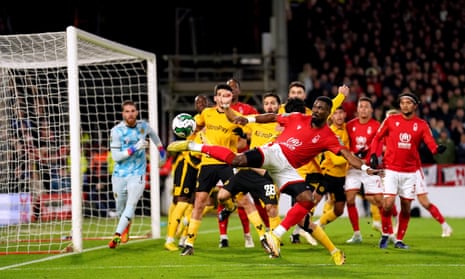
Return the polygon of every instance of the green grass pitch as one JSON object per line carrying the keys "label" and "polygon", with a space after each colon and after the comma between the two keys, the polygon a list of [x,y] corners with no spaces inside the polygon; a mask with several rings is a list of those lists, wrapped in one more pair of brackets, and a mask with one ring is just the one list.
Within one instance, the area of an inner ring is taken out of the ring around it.
{"label": "green grass pitch", "polygon": [[[219,235],[215,215],[207,215],[203,220],[193,256],[180,256],[180,251],[170,252],[163,248],[164,236],[160,239],[133,240],[114,249],[109,249],[106,241],[92,241],[84,243],[85,251],[79,254],[41,255],[14,255],[0,256],[0,279],[13,278],[126,278],[272,278],[399,278],[462,278],[465,273],[465,218],[447,218],[448,223],[453,227],[455,233],[449,238],[441,238],[441,226],[432,218],[412,218],[404,242],[410,246],[409,250],[395,249],[391,243],[388,249],[378,249],[379,233],[372,230],[368,218],[361,218],[360,222],[363,239],[362,244],[346,244],[345,240],[351,237],[352,232],[349,220],[343,217],[326,226],[325,230],[337,247],[346,253],[346,263],[342,266],[335,266],[327,250],[320,245],[311,247],[308,243],[294,244],[289,243],[289,231],[283,238],[284,244],[281,248],[281,258],[269,259],[261,247],[256,232],[251,228],[255,243],[255,248],[245,248],[240,222],[236,215],[231,216],[229,227],[230,248],[218,248]],[[166,233],[166,227],[162,227],[162,233]]]}

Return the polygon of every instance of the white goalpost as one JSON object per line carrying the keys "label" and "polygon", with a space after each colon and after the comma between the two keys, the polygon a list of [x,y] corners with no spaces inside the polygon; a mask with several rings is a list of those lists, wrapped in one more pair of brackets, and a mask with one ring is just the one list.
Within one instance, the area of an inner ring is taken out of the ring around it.
{"label": "white goalpost", "polygon": [[[105,244],[113,236],[118,220],[111,188],[111,172],[113,165],[109,151],[110,130],[121,118],[121,103],[125,100],[133,100],[138,104],[141,118],[147,119],[158,132],[157,116],[158,112],[156,58],[154,54],[102,38],[74,27],[68,27],[65,32],[61,32],[0,36],[0,255],[75,252],[81,252],[85,247],[87,240],[102,240]],[[158,168],[158,151],[153,145],[150,149],[146,191],[137,208],[131,228],[130,238],[160,238],[160,180]]]}

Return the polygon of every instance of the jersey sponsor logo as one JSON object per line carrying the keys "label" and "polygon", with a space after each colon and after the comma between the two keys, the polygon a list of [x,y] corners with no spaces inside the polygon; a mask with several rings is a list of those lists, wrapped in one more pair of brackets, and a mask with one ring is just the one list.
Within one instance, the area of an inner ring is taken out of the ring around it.
{"label": "jersey sponsor logo", "polygon": [[[294,150],[298,147],[302,145],[302,143],[299,139],[291,137],[286,142],[282,143],[287,146],[290,150]],[[311,141],[314,142],[314,140]]]}
{"label": "jersey sponsor logo", "polygon": [[230,130],[226,127],[221,126],[223,125],[214,125],[208,124],[207,127],[207,129],[213,130],[220,131],[224,133],[226,133]]}
{"label": "jersey sponsor logo", "polygon": [[254,134],[256,134],[254,135],[260,137],[264,138],[269,139],[273,138],[274,134],[270,132],[265,132],[256,130]]}
{"label": "jersey sponsor logo", "polygon": [[366,137],[362,136],[357,136],[355,139],[356,144],[355,145],[356,149],[359,150],[360,150],[366,147],[367,139]]}
{"label": "jersey sponsor logo", "polygon": [[408,133],[400,133],[399,136],[398,148],[401,149],[411,149],[412,144],[411,143],[412,135]]}

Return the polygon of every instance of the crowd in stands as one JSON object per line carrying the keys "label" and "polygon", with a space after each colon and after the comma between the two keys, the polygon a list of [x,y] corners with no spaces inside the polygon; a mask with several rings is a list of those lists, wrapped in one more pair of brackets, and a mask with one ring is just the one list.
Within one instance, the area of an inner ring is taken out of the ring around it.
{"label": "crowd in stands", "polygon": [[290,45],[290,56],[298,54],[302,73],[294,75],[308,86],[309,98],[306,104],[312,104],[315,97],[322,95],[334,96],[340,83],[345,83],[351,85],[351,95],[344,104],[348,113],[348,120],[354,116],[355,103],[361,96],[369,96],[374,102],[376,108],[375,117],[379,120],[383,119],[386,111],[395,107],[398,94],[405,90],[409,90],[421,97],[420,116],[429,122],[437,141],[447,145],[450,153],[435,157],[425,155],[424,163],[465,163],[465,72],[464,68],[465,56],[465,29],[463,1],[418,1],[412,0],[348,1],[310,0],[295,2],[291,5],[293,28],[300,26],[303,30],[294,30],[289,34],[305,34],[296,39],[298,46]]}

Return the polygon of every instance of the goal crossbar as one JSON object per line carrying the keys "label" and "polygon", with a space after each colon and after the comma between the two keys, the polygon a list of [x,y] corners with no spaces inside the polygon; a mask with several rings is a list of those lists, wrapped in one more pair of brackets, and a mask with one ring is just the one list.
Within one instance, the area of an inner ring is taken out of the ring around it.
{"label": "goal crossbar", "polygon": [[[0,115],[7,119],[0,124],[4,131],[0,137],[9,141],[0,148],[0,160],[6,174],[0,181],[0,198],[8,201],[8,207],[0,209],[8,213],[9,218],[0,219],[0,254],[21,253],[31,253],[82,252],[84,239],[103,239],[111,237],[116,227],[117,217],[113,215],[114,203],[111,199],[111,186],[107,178],[104,190],[99,190],[97,200],[90,198],[96,193],[83,191],[87,182],[93,187],[96,179],[92,171],[83,172],[83,160],[87,151],[96,145],[108,147],[108,131],[120,117],[122,100],[132,99],[140,105],[141,117],[147,119],[158,132],[157,116],[158,112],[156,58],[155,54],[109,40],[69,25],[65,32],[56,32],[0,36],[0,92],[2,99],[0,106]],[[135,237],[160,238],[160,179],[158,169],[158,150],[150,147],[150,166],[147,190],[147,202],[140,205],[140,212],[131,228]],[[69,172],[70,189],[55,189],[54,171],[61,173]],[[62,213],[71,207],[71,217]],[[26,174],[18,177],[18,169]],[[51,244],[45,245],[43,239],[49,240]],[[65,155],[61,150],[69,150]],[[109,199],[104,201],[103,195]]]}

